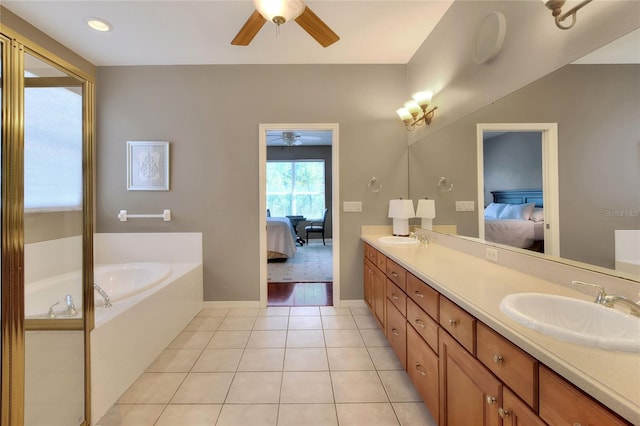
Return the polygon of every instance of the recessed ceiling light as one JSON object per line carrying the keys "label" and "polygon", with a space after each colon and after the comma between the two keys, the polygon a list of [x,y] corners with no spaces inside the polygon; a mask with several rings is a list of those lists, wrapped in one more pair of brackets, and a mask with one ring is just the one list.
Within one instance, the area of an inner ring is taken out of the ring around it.
{"label": "recessed ceiling light", "polygon": [[112,27],[112,25],[103,19],[92,17],[86,19],[88,26],[97,31],[106,32],[111,31]]}

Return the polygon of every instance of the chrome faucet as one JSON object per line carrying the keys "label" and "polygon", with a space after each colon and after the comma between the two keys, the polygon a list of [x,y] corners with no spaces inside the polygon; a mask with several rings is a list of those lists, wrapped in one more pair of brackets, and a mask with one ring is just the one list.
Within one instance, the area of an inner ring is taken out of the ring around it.
{"label": "chrome faucet", "polygon": [[108,308],[112,307],[111,300],[105,290],[100,287],[97,283],[94,283],[94,289],[101,295],[104,300],[103,306],[101,307]]}
{"label": "chrome faucet", "polygon": [[603,305],[607,307],[612,308],[617,304],[621,304],[628,308],[631,314],[635,316],[640,317],[640,304],[634,302],[623,296],[613,295],[607,294],[605,290],[602,286],[595,284],[578,281],[575,280],[570,282],[575,285],[579,285],[591,287],[598,289],[598,295],[596,296],[595,303]]}
{"label": "chrome faucet", "polygon": [[65,298],[66,306],[66,308],[63,314],[63,316],[68,317],[72,317],[76,315],[77,311],[74,304],[72,296],[68,293]]}

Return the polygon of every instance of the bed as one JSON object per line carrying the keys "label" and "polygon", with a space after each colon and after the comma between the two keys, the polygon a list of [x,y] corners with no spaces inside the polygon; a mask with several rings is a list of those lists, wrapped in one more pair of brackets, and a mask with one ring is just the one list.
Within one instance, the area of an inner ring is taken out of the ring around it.
{"label": "bed", "polygon": [[296,252],[295,237],[295,233],[292,225],[289,219],[285,217],[267,217],[267,260],[270,262],[283,262],[290,258],[294,257]]}
{"label": "bed", "polygon": [[544,221],[543,194],[542,190],[503,190],[499,191],[492,191],[493,201],[485,209],[485,240],[514,247],[544,252]]}

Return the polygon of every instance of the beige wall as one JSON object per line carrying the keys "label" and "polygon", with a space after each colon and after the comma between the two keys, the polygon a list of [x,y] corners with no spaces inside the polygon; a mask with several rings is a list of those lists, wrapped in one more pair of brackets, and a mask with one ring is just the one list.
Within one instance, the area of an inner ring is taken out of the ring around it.
{"label": "beige wall", "polygon": [[[249,65],[233,66],[99,67],[98,74],[97,184],[97,232],[204,232],[204,300],[259,301],[258,192],[258,123],[339,123],[339,186],[341,201],[363,201],[363,213],[333,212],[340,215],[340,238],[341,244],[341,299],[362,299],[362,245],[359,239],[361,224],[387,224],[388,199],[407,195],[408,182],[406,132],[393,112],[406,98],[406,67],[402,65]],[[167,192],[126,191],[126,140],[166,140],[171,142],[171,190]],[[165,209],[172,209],[173,221],[142,219],[120,222],[115,217],[120,208],[135,213],[158,213]],[[383,192],[368,192],[367,183],[374,175],[384,183]]]}

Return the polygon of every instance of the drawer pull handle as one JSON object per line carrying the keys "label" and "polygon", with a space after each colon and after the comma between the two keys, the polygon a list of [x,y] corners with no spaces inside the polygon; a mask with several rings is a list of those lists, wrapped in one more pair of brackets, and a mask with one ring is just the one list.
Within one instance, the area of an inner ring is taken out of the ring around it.
{"label": "drawer pull handle", "polygon": [[397,296],[394,294],[392,294],[392,299],[395,300],[399,300],[398,296]]}
{"label": "drawer pull handle", "polygon": [[415,324],[422,328],[425,328],[424,322],[420,319],[419,320],[418,318],[414,320]]}
{"label": "drawer pull handle", "polygon": [[394,328],[390,331],[392,331],[392,334],[396,335],[394,336],[399,336],[399,331],[398,333],[397,329]]}
{"label": "drawer pull handle", "polygon": [[492,405],[496,403],[497,401],[496,397],[490,396],[490,395],[486,397],[486,400],[489,405]]}
{"label": "drawer pull handle", "polygon": [[510,416],[511,413],[508,410],[501,407],[498,410],[498,412],[501,418],[503,418],[503,419]]}
{"label": "drawer pull handle", "polygon": [[416,363],[415,368],[422,376],[426,376],[426,372],[423,370],[422,366],[418,363]]}
{"label": "drawer pull handle", "polygon": [[493,361],[497,364],[501,364],[503,361],[503,357],[500,355],[494,355],[493,357]]}
{"label": "drawer pull handle", "polygon": [[395,278],[399,277],[397,276],[399,275],[395,272],[392,272],[391,275]]}
{"label": "drawer pull handle", "polygon": [[450,325],[455,327],[457,323],[457,320],[453,319],[449,319],[448,322]]}
{"label": "drawer pull handle", "polygon": [[417,297],[423,298],[425,297],[424,294],[423,294],[420,292],[416,290],[414,293]]}

